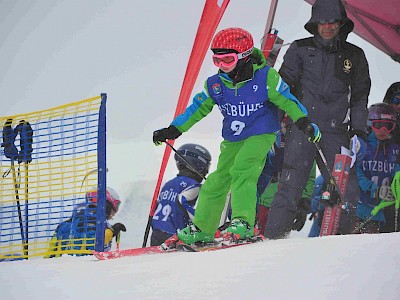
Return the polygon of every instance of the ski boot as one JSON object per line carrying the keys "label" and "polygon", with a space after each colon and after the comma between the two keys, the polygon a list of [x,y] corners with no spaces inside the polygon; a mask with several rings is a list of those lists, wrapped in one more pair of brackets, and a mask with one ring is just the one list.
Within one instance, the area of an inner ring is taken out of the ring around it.
{"label": "ski boot", "polygon": [[199,242],[204,244],[209,243],[213,243],[214,241],[214,235],[207,234],[202,232],[198,227],[193,224],[181,230],[178,230],[178,234],[177,232],[178,237],[183,243],[188,244],[194,244]]}
{"label": "ski boot", "polygon": [[233,219],[230,225],[226,230],[225,238],[227,239],[229,236],[233,241],[244,240],[250,238],[254,236],[254,228],[251,228],[249,224],[245,221],[241,219]]}
{"label": "ski boot", "polygon": [[176,249],[177,244],[181,243],[177,235],[175,234],[174,234],[165,241],[160,245],[161,249],[165,250],[166,251],[173,250],[171,249]]}

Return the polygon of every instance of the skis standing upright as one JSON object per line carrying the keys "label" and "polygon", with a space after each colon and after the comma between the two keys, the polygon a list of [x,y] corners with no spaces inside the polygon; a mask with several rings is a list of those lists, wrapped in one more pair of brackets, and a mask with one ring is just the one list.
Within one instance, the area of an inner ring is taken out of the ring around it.
{"label": "skis standing upright", "polygon": [[[336,235],[338,230],[342,208],[343,200],[344,194],[345,196],[350,171],[351,161],[352,160],[350,156],[342,154],[336,154],[335,158],[334,167],[332,173],[332,175],[337,185],[329,184],[327,190],[322,193],[321,200],[323,202],[326,204],[321,226],[320,236]],[[336,191],[336,185],[339,191],[339,193]]]}

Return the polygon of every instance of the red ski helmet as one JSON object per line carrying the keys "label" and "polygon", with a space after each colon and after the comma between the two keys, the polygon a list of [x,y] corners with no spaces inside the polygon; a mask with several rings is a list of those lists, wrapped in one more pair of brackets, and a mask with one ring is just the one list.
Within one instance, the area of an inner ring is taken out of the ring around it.
{"label": "red ski helmet", "polygon": [[386,103],[377,103],[379,104],[374,104],[369,107],[368,126],[370,126],[377,136],[376,137],[380,140],[386,139],[390,137],[390,132],[394,130],[396,126],[396,114],[392,106]]}
{"label": "red ski helmet", "polygon": [[369,121],[376,120],[381,120],[396,121],[396,114],[392,106],[386,103],[377,103],[379,104],[374,104],[369,107],[369,111],[368,118]]}
{"label": "red ski helmet", "polygon": [[221,53],[222,52],[217,50],[232,50],[238,54],[238,58],[241,59],[246,57],[252,54],[254,46],[252,35],[247,31],[243,29],[239,28],[228,28],[218,32],[214,37],[211,44],[211,50],[215,53]]}
{"label": "red ski helmet", "polygon": [[[114,209],[117,213],[119,208],[121,201],[117,192],[113,189],[109,187],[107,187],[106,194],[106,201],[111,204],[113,209]],[[87,198],[89,202],[97,203],[98,197],[98,192],[96,187],[91,189],[86,193],[86,198]]]}

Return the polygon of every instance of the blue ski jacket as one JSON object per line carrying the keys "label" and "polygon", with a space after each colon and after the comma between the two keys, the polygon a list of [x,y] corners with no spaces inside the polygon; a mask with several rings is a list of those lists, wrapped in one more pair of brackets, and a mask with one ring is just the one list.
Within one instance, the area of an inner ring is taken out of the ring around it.
{"label": "blue ski jacket", "polygon": [[[97,221],[96,223],[97,205],[90,203],[83,203],[77,205],[74,209],[71,218],[59,224],[50,242],[49,257],[55,257],[60,256],[63,252],[78,255],[84,255],[89,254],[89,251],[83,253],[82,251],[88,250],[94,250],[96,233],[96,229]],[[110,238],[107,242],[105,239],[104,251],[111,251],[112,241]],[[111,229],[110,224],[106,221],[104,221],[106,225],[106,231]],[[74,254],[74,250],[81,254]]]}
{"label": "blue ski jacket", "polygon": [[157,199],[157,206],[152,221],[152,228],[168,233],[171,235],[176,234],[178,229],[182,229],[188,226],[193,218],[195,211],[195,207],[201,186],[199,182],[187,176],[178,176],[165,183]]}
{"label": "blue ski jacket", "polygon": [[[400,151],[400,145],[394,143],[390,140],[383,141],[379,141],[373,132],[369,134],[367,141],[367,147],[364,159],[358,162],[356,167],[359,185],[361,190],[360,193],[360,199],[357,208],[356,214],[360,219],[365,219],[371,216],[371,210],[381,202],[379,200],[373,197],[380,186],[390,186],[396,171],[396,166]],[[382,209],[372,220],[383,222],[385,221]]]}

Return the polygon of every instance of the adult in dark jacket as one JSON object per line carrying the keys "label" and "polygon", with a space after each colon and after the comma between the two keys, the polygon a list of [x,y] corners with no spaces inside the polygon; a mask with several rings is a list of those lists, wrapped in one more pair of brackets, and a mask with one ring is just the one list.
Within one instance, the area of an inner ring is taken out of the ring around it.
{"label": "adult in dark jacket", "polygon": [[[341,152],[341,146],[349,147],[351,137],[355,134],[365,139],[366,133],[368,111],[367,106],[371,83],[370,81],[368,64],[362,49],[345,41],[348,35],[353,30],[354,24],[347,16],[343,4],[338,0],[317,0],[312,8],[312,17],[305,25],[305,29],[314,36],[294,41],[286,52],[283,63],[279,72],[282,78],[290,87],[294,94],[308,110],[310,118],[319,125],[322,133],[322,138],[319,144],[327,160],[328,166],[332,168],[336,154]],[[266,236],[271,239],[286,237],[290,230],[298,212],[297,206],[303,206],[298,200],[307,181],[314,160],[316,160],[323,177],[328,182],[329,176],[314,145],[307,142],[305,136],[294,126],[289,124],[285,139],[284,168],[282,172],[279,190],[273,200],[266,229]],[[346,195],[346,201],[355,206],[357,202],[359,192],[356,179],[355,171],[352,172]],[[348,230],[341,225],[342,234],[351,229],[348,223]]]}

